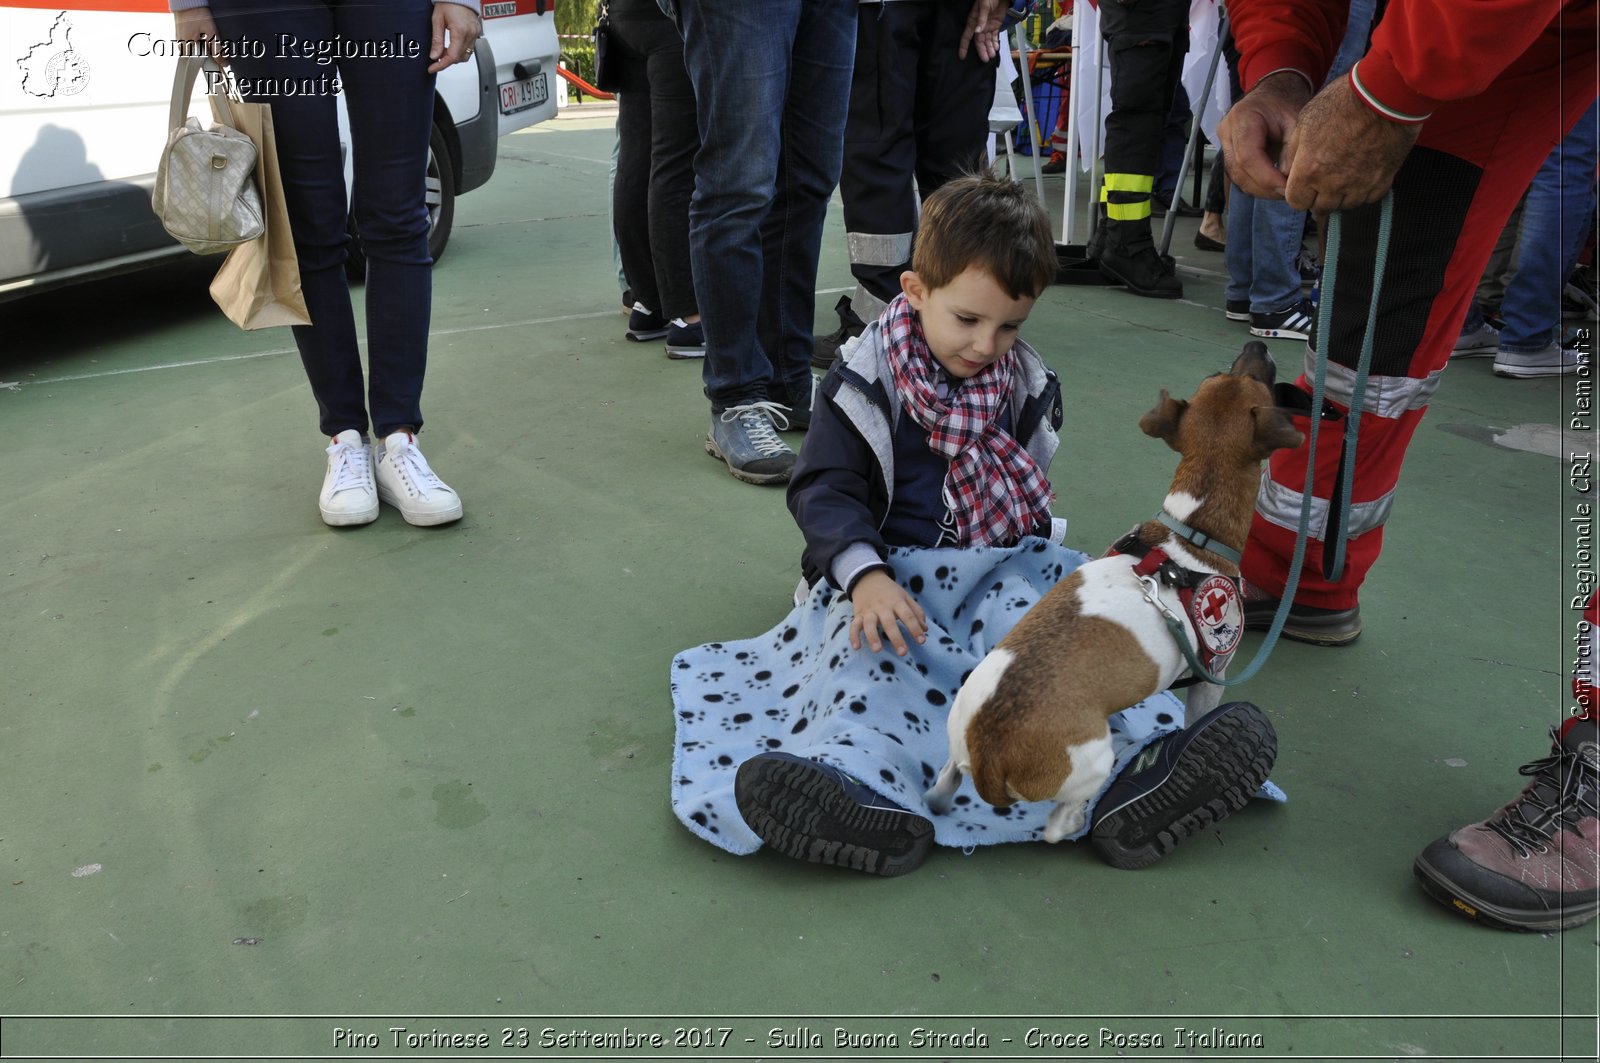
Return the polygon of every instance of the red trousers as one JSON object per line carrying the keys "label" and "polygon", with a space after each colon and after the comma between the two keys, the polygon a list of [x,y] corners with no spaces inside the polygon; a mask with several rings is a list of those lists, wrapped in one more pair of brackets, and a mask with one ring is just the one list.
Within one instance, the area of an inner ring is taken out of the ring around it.
{"label": "red trousers", "polygon": [[[1442,105],[1425,123],[1418,143],[1396,176],[1392,225],[1367,395],[1359,424],[1345,569],[1336,582],[1322,578],[1323,524],[1344,443],[1342,421],[1324,422],[1319,432],[1312,535],[1295,600],[1304,605],[1341,609],[1356,605],[1359,588],[1381,551],[1383,531],[1408,446],[1446,366],[1488,256],[1509,215],[1549,153],[1593,101],[1597,66],[1594,25],[1551,27],[1480,96]],[[1330,331],[1316,342],[1331,353],[1326,397],[1336,409],[1345,411],[1370,304],[1379,204],[1344,211]],[[1242,567],[1247,580],[1271,594],[1282,595],[1292,552],[1306,477],[1306,448],[1274,454],[1263,483]],[[1296,384],[1310,393],[1310,377],[1303,374]],[[1314,370],[1314,355],[1307,353],[1307,374]]]}

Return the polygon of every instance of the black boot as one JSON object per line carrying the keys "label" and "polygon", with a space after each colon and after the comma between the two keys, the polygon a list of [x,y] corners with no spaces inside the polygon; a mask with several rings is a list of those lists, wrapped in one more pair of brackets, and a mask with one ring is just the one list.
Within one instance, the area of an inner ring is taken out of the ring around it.
{"label": "black boot", "polygon": [[1123,285],[1133,294],[1154,298],[1180,298],[1183,293],[1182,285],[1176,276],[1172,258],[1158,254],[1154,246],[1149,218],[1136,221],[1102,219],[1091,245],[1100,270],[1108,278]]}
{"label": "black boot", "polygon": [[863,332],[865,325],[853,310],[850,295],[841,296],[835,309],[840,321],[840,327],[831,333],[814,338],[812,364],[816,369],[825,370],[837,359],[840,348]]}

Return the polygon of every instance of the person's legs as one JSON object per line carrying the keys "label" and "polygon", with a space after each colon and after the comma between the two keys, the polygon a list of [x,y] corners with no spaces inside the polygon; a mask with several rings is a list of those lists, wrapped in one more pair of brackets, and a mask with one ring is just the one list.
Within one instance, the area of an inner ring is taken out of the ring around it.
{"label": "person's legs", "polygon": [[1173,0],[1154,0],[1136,5],[1108,4],[1100,9],[1101,34],[1106,41],[1111,73],[1112,109],[1105,122],[1105,174],[1100,199],[1103,221],[1097,228],[1089,250],[1105,273],[1135,294],[1164,298],[1181,297],[1182,287],[1171,264],[1156,253],[1151,232],[1151,199],[1160,146],[1161,129],[1171,105],[1187,44],[1187,5]]}
{"label": "person's legs", "polygon": [[614,59],[618,80],[617,163],[612,190],[612,211],[615,240],[635,303],[650,313],[636,312],[630,322],[630,338],[653,339],[664,333],[664,313],[654,263],[648,205],[653,129],[646,42],[641,24],[620,11],[612,14],[612,52],[607,55],[609,65]]}
{"label": "person's legs", "polygon": [[1561,293],[1587,231],[1595,202],[1594,177],[1600,157],[1600,135],[1596,100],[1544,162],[1529,187],[1524,208],[1517,269],[1504,294],[1497,368],[1528,369],[1542,365],[1555,371],[1576,371],[1576,357],[1560,352]]}
{"label": "person's legs", "polygon": [[1226,230],[1235,235],[1225,243],[1224,260],[1228,275],[1228,282],[1225,288],[1227,315],[1231,320],[1249,321],[1251,288],[1254,271],[1254,214],[1261,202],[1233,185],[1228,192],[1226,206]]}
{"label": "person's legs", "polygon": [[756,333],[765,269],[760,233],[775,197],[785,100],[790,78],[791,54],[803,4],[798,0],[760,5],[724,5],[705,0],[678,0],[677,9],[683,35],[686,66],[695,91],[701,143],[695,158],[695,186],[689,211],[690,259],[707,342],[702,381],[714,414],[762,397],[774,373]]}
{"label": "person's legs", "polygon": [[[958,58],[958,45],[966,23],[959,5],[934,4],[931,31],[923,36],[915,101],[916,123],[916,178],[920,200],[925,200],[947,182],[974,170],[984,162],[988,132],[988,114],[993,103],[996,61],[983,62],[972,48],[965,59]],[[903,268],[910,268],[908,255]]]}
{"label": "person's legs", "polygon": [[652,134],[649,161],[648,221],[652,259],[663,316],[672,319],[697,319],[700,309],[694,288],[689,243],[689,206],[694,187],[694,158],[699,142],[694,93],[684,62],[682,39],[671,22],[663,17],[649,28],[648,76]]}
{"label": "person's legs", "polygon": [[[1491,246],[1512,206],[1553,144],[1552,130],[1569,127],[1593,97],[1577,95],[1580,84],[1592,88],[1596,57],[1584,42],[1547,31],[1488,91],[1476,98],[1444,104],[1434,113],[1395,180],[1393,226],[1384,277],[1367,405],[1361,421],[1344,573],[1332,581],[1321,572],[1325,524],[1343,443],[1342,422],[1323,423],[1319,434],[1312,527],[1295,606],[1344,612],[1356,610],[1359,590],[1378,555],[1405,450],[1439,382]],[[1330,336],[1319,340],[1331,353],[1326,392],[1335,410],[1347,410],[1370,301],[1380,205],[1345,211]],[[1282,595],[1305,486],[1306,448],[1275,453],[1263,481],[1243,565],[1246,580],[1269,595]],[[1309,393],[1310,375],[1302,375],[1297,385]]]}
{"label": "person's legs", "polygon": [[428,247],[429,219],[426,207],[426,165],[432,126],[434,77],[427,72],[432,6],[428,0],[398,0],[384,5],[342,4],[334,7],[336,31],[347,41],[386,40],[399,32],[419,44],[417,59],[371,58],[338,61],[349,116],[353,170],[352,208],[367,262],[366,301],[370,408],[375,435],[385,436],[403,428],[415,432],[423,426],[420,402],[425,377],[431,308],[431,258]]}
{"label": "person's legs", "polygon": [[277,35],[284,32],[306,40],[330,39],[336,31],[333,13],[323,2],[265,3],[260,0],[214,0],[211,7],[221,37],[261,42],[262,58],[242,55],[232,61],[233,70],[243,81],[245,99],[272,104],[278,158],[305,301],[313,324],[292,329],[319,412],[320,431],[330,438],[350,429],[365,437],[370,429],[359,346],[345,271],[348,211],[335,98],[332,93],[269,95],[259,89],[271,79],[315,80],[330,72],[311,58],[278,57]]}
{"label": "person's legs", "polygon": [[812,397],[812,362],[816,280],[826,211],[842,169],[844,132],[848,107],[858,5],[852,0],[803,0],[794,38],[790,82],[783,109],[782,139],[775,199],[761,232],[765,260],[759,327],[761,345],[768,354],[773,372],[766,397],[787,409],[781,416],[794,428],[808,424]]}
{"label": "person's legs", "polygon": [[859,4],[855,53],[845,133],[840,188],[851,272],[858,283],[849,308],[859,322],[872,322],[900,292],[899,277],[910,258],[917,211],[913,181],[917,158],[914,109],[917,94],[921,36],[927,31],[935,5],[920,3]]}

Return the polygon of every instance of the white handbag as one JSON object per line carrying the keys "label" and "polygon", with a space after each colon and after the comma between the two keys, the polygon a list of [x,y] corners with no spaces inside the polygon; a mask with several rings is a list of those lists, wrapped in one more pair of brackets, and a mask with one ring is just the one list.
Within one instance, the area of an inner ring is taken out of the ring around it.
{"label": "white handbag", "polygon": [[221,252],[260,237],[265,230],[261,197],[254,180],[258,151],[251,139],[234,128],[231,98],[225,92],[211,97],[220,121],[207,127],[187,114],[190,95],[201,68],[212,61],[198,56],[178,60],[171,103],[168,141],[158,168],[152,199],[153,210],[169,234],[197,255]]}

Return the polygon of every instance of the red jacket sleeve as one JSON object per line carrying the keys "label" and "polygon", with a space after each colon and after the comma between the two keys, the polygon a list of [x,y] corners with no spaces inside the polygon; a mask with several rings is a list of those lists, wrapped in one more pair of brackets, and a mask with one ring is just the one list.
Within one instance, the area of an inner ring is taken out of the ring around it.
{"label": "red jacket sleeve", "polygon": [[[1370,106],[1392,120],[1419,119],[1431,113],[1442,102],[1477,96],[1534,42],[1564,8],[1561,0],[1392,0],[1373,38],[1369,53],[1352,72],[1352,83]],[[1593,7],[1593,3],[1564,5],[1571,7]]]}
{"label": "red jacket sleeve", "polygon": [[[1389,0],[1366,55],[1351,73],[1352,84],[1370,106],[1393,121],[1421,120],[1441,102],[1478,95],[1528,47],[1562,10],[1585,11],[1584,24],[1593,25],[1594,0],[1456,0]],[[1241,76],[1247,90],[1268,73],[1288,67],[1304,73],[1315,87],[1321,85],[1343,33],[1347,4],[1342,0],[1235,0],[1229,10],[1241,55]]]}
{"label": "red jacket sleeve", "polygon": [[1305,76],[1313,89],[1320,87],[1329,69],[1343,35],[1348,5],[1346,0],[1231,0],[1228,6],[1230,25],[1241,56],[1241,78],[1244,89],[1248,91],[1267,74],[1284,69],[1296,70]]}

